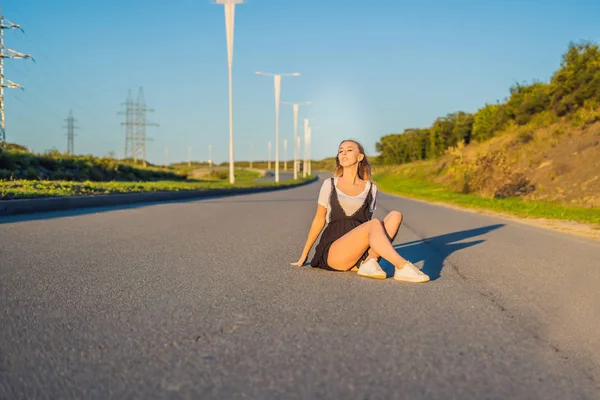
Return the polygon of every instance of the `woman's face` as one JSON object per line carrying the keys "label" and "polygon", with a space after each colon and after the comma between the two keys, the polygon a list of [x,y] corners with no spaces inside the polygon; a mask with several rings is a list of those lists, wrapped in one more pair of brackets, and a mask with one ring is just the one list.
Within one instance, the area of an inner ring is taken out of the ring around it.
{"label": "woman's face", "polygon": [[353,142],[348,141],[341,144],[338,150],[338,158],[339,162],[342,167],[348,167],[353,165],[361,161],[364,157],[360,152],[358,146]]}

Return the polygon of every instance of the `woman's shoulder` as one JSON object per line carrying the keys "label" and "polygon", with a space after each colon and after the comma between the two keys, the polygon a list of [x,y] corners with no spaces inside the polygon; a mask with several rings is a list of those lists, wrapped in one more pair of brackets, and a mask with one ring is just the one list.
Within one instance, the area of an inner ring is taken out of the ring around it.
{"label": "woman's shoulder", "polygon": [[332,179],[328,178],[324,180],[321,187],[323,191],[324,190],[330,190],[331,188],[331,180]]}
{"label": "woman's shoulder", "polygon": [[369,182],[371,185],[371,190],[373,193],[377,193],[378,189],[376,183],[371,180],[369,180]]}

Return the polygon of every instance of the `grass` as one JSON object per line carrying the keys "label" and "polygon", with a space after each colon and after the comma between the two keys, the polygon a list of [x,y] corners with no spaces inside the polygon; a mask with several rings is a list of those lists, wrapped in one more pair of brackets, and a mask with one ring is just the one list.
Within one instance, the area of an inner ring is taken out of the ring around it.
{"label": "grass", "polygon": [[395,173],[383,172],[374,175],[373,179],[381,190],[390,193],[402,195],[409,197],[426,200],[451,204],[473,209],[483,209],[508,213],[519,217],[556,219],[561,220],[568,220],[585,223],[600,224],[600,213],[597,208],[590,208],[570,206],[558,202],[526,201],[519,198],[505,198],[501,199],[489,198],[483,198],[473,194],[463,194],[451,191],[440,185],[422,179],[405,177]]}
{"label": "grass", "polygon": [[34,154],[21,147],[17,148],[12,144],[9,149],[0,149],[0,180],[40,180],[63,181],[77,181],[81,182],[88,181],[100,182],[119,181],[153,181],[168,180],[175,181],[179,180],[183,181],[187,179],[186,170],[180,169],[159,167],[148,163],[145,167],[141,162],[136,164],[131,160],[118,160],[106,157],[97,157],[90,155],[72,155],[60,153],[56,151],[50,151],[43,154]]}
{"label": "grass", "polygon": [[236,171],[236,181],[232,186],[227,179],[217,179],[178,181],[132,182],[113,181],[109,182],[101,182],[45,181],[23,180],[0,181],[0,200],[25,199],[49,197],[102,195],[107,194],[168,191],[203,190],[222,188],[265,187],[274,186],[286,186],[307,181],[313,177],[302,178],[297,181],[290,180],[277,183],[272,182],[264,183],[257,183],[253,181],[260,177],[260,173],[249,171]]}

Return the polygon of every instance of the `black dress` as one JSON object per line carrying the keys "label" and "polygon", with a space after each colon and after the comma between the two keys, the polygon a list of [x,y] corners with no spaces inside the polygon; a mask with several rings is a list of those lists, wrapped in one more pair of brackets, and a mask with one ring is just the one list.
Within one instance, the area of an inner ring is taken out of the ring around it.
{"label": "black dress", "polygon": [[[330,220],[323,232],[320,240],[315,250],[315,254],[311,262],[312,268],[319,268],[331,271],[344,272],[331,268],[327,263],[329,250],[334,241],[341,237],[356,227],[370,220],[373,214],[369,206],[372,200],[372,184],[370,181],[368,194],[363,204],[355,213],[350,216],[346,215],[339,201],[333,177],[331,179],[331,190],[329,199],[330,215]],[[358,265],[367,257],[368,249],[357,261],[355,265]]]}

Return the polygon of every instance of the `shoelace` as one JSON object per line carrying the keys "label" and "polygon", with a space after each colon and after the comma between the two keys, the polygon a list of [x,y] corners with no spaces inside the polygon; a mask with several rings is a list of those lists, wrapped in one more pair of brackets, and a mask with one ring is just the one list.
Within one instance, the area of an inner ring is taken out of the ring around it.
{"label": "shoelace", "polygon": [[410,262],[408,262],[404,264],[404,268],[408,267],[407,266],[417,273],[417,274],[422,275],[426,275],[423,272],[418,269],[415,265]]}

